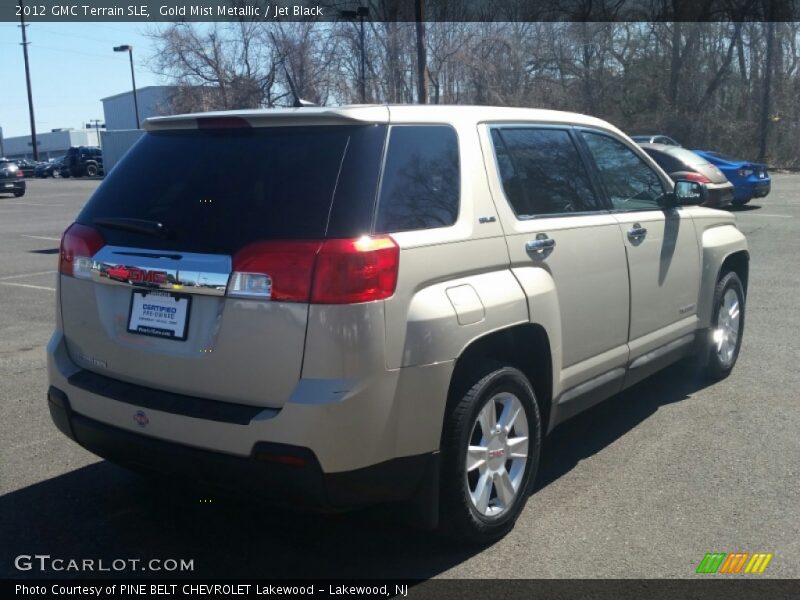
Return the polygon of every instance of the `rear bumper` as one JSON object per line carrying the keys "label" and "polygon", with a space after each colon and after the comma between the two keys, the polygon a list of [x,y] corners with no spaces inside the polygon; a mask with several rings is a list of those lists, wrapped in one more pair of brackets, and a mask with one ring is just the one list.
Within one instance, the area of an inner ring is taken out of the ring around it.
{"label": "rear bumper", "polygon": [[127,467],[160,473],[252,495],[278,505],[325,512],[346,510],[372,504],[408,500],[438,482],[438,452],[393,459],[373,466],[346,472],[324,473],[314,453],[307,448],[257,441],[249,456],[237,456],[191,447],[130,432],[76,413],[72,408],[68,397],[63,391],[51,386],[48,392],[48,403],[52,420],[59,430],[92,453]]}
{"label": "rear bumper", "polygon": [[18,179],[0,179],[0,193],[10,193],[18,191],[24,191],[26,188],[26,183],[24,178],[20,178]]}
{"label": "rear bumper", "polygon": [[753,198],[759,198],[767,196],[771,190],[771,181],[767,181],[761,182],[753,186]]}
{"label": "rear bumper", "polygon": [[729,205],[734,200],[734,187],[729,183],[723,184],[706,184],[707,194],[707,198],[703,205],[704,206],[712,208],[723,208]]}
{"label": "rear bumper", "polygon": [[741,185],[737,185],[735,188],[735,199],[738,201],[745,201],[754,198],[761,198],[767,196],[771,190],[771,179],[766,179],[764,180],[758,180]]}
{"label": "rear bumper", "polygon": [[253,492],[279,503],[324,510],[336,510],[419,497],[420,490],[438,489],[436,470],[442,419],[436,420],[437,404],[442,412],[452,371],[452,362],[384,372],[367,381],[299,380],[294,392],[282,408],[255,407],[181,395],[128,383],[81,369],[69,356],[63,334],[56,330],[47,347],[50,410],[57,428],[93,453],[116,462],[174,474],[228,488]]}

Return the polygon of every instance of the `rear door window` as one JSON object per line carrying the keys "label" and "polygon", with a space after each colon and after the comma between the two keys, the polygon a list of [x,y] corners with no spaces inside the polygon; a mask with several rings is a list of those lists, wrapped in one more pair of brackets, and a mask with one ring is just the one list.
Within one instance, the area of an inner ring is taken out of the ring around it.
{"label": "rear door window", "polygon": [[[274,127],[244,129],[184,130],[147,133],[106,178],[77,218],[80,223],[98,227],[109,245],[181,250],[190,252],[231,254],[252,241],[275,239],[321,239],[327,237],[355,237],[370,232],[386,126],[380,125],[360,125],[356,126]],[[161,222],[168,234],[163,238],[96,225],[93,221],[103,216]]]}
{"label": "rear door window", "polygon": [[456,222],[459,210],[460,178],[458,142],[454,128],[442,125],[397,125],[391,127],[384,166],[375,227],[377,233],[388,233],[450,226]]}

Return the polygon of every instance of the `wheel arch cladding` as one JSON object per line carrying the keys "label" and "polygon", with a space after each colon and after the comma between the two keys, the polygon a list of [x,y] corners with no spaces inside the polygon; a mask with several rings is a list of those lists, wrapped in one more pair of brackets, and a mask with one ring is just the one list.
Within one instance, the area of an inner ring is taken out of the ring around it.
{"label": "wheel arch cladding", "polygon": [[526,323],[513,326],[486,334],[472,341],[457,358],[450,383],[446,415],[469,388],[478,374],[477,368],[482,364],[489,363],[501,364],[517,368],[527,377],[535,393],[544,430],[545,432],[551,411],[552,387],[552,359],[549,336],[543,326],[533,323]]}
{"label": "wheel arch cladding", "polygon": [[702,258],[703,262],[702,279],[698,304],[698,324],[700,328],[710,327],[713,310],[712,306],[714,289],[722,273],[731,270],[737,273],[742,281],[746,295],[749,275],[749,254],[745,237],[733,224],[729,225],[712,227],[705,230],[702,235]]}
{"label": "wheel arch cladding", "polygon": [[740,278],[746,296],[748,288],[749,272],[749,264],[750,256],[748,250],[741,250],[729,254],[724,260],[720,268],[717,280],[722,277],[724,273],[731,272],[735,272]]}

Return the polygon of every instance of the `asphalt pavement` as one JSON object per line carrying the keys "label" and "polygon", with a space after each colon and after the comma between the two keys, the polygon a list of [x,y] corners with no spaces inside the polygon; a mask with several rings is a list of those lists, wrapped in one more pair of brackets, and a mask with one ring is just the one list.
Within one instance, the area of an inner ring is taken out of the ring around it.
{"label": "asphalt pavement", "polygon": [[730,378],[708,387],[678,364],[562,425],[546,441],[537,489],[512,533],[495,545],[480,549],[456,545],[398,522],[381,510],[334,516],[296,514],[206,490],[138,476],[96,457],[66,438],[52,425],[46,405],[45,347],[54,325],[54,295],[59,237],[99,182],[83,180],[33,180],[24,198],[0,197],[0,577],[34,577],[39,573],[16,571],[13,560],[20,554],[46,554],[61,558],[128,559],[193,559],[194,572],[173,575],[213,577],[609,578],[691,577],[707,552],[767,552],[775,554],[763,577],[800,578],[800,226],[800,175],[774,175],[772,194],[735,213],[740,227],[747,234],[752,255],[745,336],[738,365]]}

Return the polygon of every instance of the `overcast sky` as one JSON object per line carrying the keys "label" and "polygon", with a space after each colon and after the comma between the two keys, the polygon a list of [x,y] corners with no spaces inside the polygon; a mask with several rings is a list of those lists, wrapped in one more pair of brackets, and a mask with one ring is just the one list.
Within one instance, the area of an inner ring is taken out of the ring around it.
{"label": "overcast sky", "polygon": [[[131,90],[131,82],[128,54],[112,52],[113,45],[133,44],[137,87],[164,83],[148,69],[148,61],[153,54],[152,44],[145,34],[152,24],[133,23],[34,23],[27,27],[32,88],[37,132],[66,127],[81,127],[92,118],[103,119],[101,98]],[[16,23],[0,23],[0,64],[3,74],[0,85],[0,123],[4,138],[30,134],[26,86],[20,28]]]}

